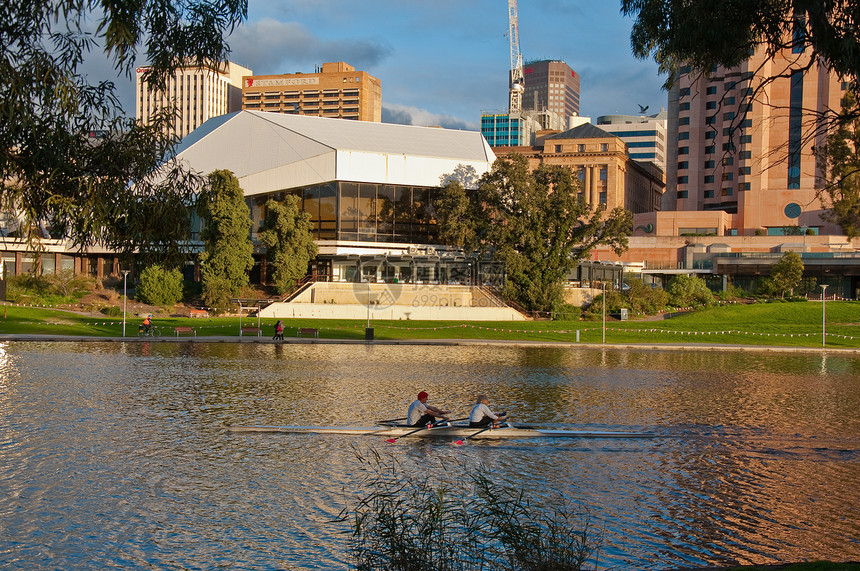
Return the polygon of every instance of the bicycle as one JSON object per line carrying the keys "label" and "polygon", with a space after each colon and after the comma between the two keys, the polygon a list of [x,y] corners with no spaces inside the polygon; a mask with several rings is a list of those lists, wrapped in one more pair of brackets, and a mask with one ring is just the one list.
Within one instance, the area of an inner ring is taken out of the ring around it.
{"label": "bicycle", "polygon": [[157,327],[152,326],[148,331],[142,326],[139,326],[138,333],[138,337],[151,337],[156,338],[160,337],[161,334]]}

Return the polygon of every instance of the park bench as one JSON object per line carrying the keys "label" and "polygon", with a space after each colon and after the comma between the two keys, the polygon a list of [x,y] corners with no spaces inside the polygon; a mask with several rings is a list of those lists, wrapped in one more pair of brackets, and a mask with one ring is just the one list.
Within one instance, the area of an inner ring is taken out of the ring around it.
{"label": "park bench", "polygon": [[299,328],[297,331],[297,337],[310,336],[317,338],[319,337],[319,333],[318,329],[314,328]]}
{"label": "park bench", "polygon": [[246,334],[256,334],[256,336],[261,337],[262,335],[262,329],[258,327],[242,327],[240,330],[240,337]]}
{"label": "park bench", "polygon": [[177,337],[181,334],[188,334],[192,335],[196,337],[196,331],[192,327],[184,326],[178,326],[174,328],[174,333]]}
{"label": "park bench", "polygon": [[189,316],[192,318],[209,318],[209,316],[208,311],[204,310],[199,310],[191,309],[193,310],[189,310]]}

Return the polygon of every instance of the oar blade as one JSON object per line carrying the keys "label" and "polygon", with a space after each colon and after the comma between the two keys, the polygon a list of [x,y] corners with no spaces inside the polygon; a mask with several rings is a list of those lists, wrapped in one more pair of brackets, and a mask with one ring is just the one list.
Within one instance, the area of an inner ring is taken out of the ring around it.
{"label": "oar blade", "polygon": [[387,441],[385,442],[391,443],[395,443],[397,439],[395,438],[390,438],[385,440]]}

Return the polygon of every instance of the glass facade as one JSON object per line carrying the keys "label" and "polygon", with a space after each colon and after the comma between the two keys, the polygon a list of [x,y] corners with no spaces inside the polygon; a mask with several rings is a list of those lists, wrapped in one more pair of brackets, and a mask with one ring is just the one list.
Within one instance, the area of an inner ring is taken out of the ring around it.
{"label": "glass facade", "polygon": [[436,243],[438,234],[437,223],[430,203],[436,188],[368,183],[342,182],[333,182],[320,185],[316,185],[248,198],[254,224],[253,228],[258,231],[266,215],[265,204],[270,198],[281,202],[287,194],[301,197],[301,208],[310,215],[315,239],[372,242],[424,243]]}

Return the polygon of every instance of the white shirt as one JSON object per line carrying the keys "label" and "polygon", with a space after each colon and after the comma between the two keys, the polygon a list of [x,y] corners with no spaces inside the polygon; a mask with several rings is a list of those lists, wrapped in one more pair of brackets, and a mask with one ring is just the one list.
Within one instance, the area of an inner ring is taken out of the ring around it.
{"label": "white shirt", "polygon": [[422,415],[426,413],[428,409],[427,409],[426,405],[419,400],[416,400],[409,406],[407,416],[408,417],[407,421],[409,425],[414,425],[420,419]]}
{"label": "white shirt", "polygon": [[479,402],[472,410],[469,417],[470,422],[478,422],[482,420],[485,416],[489,417],[493,420],[498,420],[499,417],[491,411],[491,409],[485,404]]}

